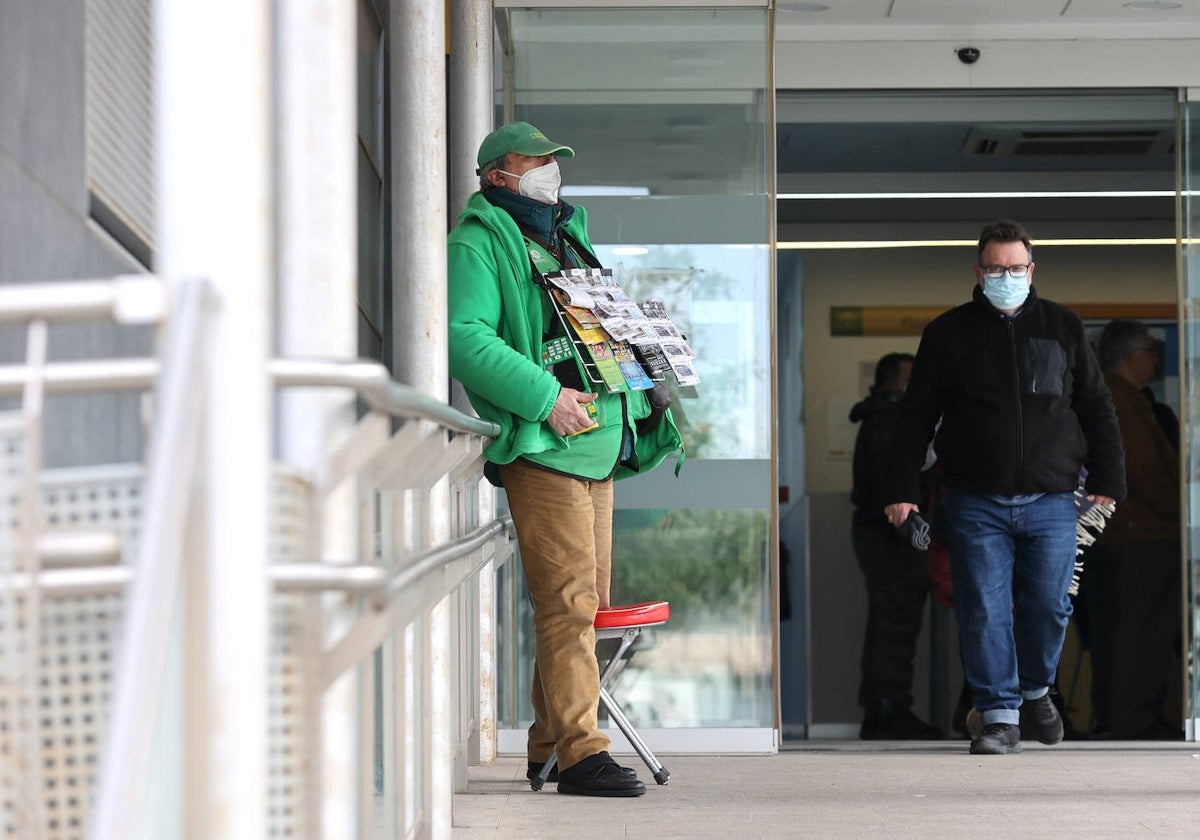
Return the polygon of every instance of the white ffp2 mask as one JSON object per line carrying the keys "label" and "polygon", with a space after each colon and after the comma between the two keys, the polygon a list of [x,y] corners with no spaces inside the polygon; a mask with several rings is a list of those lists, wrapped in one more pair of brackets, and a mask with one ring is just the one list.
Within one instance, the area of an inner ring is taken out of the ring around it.
{"label": "white ffp2 mask", "polygon": [[531,169],[521,176],[502,170],[498,170],[503,174],[519,178],[518,189],[519,194],[544,204],[553,205],[558,202],[558,195],[561,184],[561,174],[556,160],[552,160],[547,164]]}

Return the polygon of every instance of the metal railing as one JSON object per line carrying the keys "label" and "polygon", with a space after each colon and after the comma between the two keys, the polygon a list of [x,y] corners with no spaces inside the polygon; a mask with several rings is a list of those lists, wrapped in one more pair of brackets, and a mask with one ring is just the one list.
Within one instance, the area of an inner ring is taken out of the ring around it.
{"label": "metal railing", "polygon": [[[153,421],[140,488],[136,532],[98,528],[39,533],[36,515],[23,519],[30,561],[0,571],[0,596],[18,600],[118,597],[123,617],[90,819],[90,838],[128,838],[142,830],[158,721],[165,712],[162,689],[172,655],[189,651],[168,632],[190,562],[188,539],[203,531],[192,488],[203,460],[204,375],[209,326],[217,311],[215,296],[203,280],[179,281],[170,291],[156,278],[140,277],[0,289],[0,323],[33,323],[26,365],[0,365],[0,394],[24,394],[29,422],[37,425],[42,394],[153,389]],[[371,406],[338,451],[326,453],[330,468],[303,492],[316,509],[336,487],[350,481],[359,497],[359,557],[321,559],[318,547],[306,542],[298,559],[267,564],[268,581],[276,592],[309,599],[333,591],[349,597],[319,602],[308,633],[320,637],[323,628],[344,627],[306,654],[315,713],[309,709],[304,738],[316,743],[321,698],[348,670],[359,669],[359,767],[368,774],[375,746],[372,728],[376,704],[401,707],[384,733],[394,743],[425,743],[437,721],[421,698],[374,693],[376,652],[385,647],[384,673],[419,675],[425,665],[406,639],[422,636],[431,612],[448,606],[451,616],[452,681],[440,694],[456,698],[452,737],[458,757],[479,758],[481,730],[494,731],[494,701],[479,694],[480,669],[490,669],[490,581],[495,567],[511,556],[511,519],[481,521],[490,510],[490,488],[481,482],[482,448],[499,429],[393,381],[382,365],[363,361],[275,360],[267,365],[274,388],[347,388]],[[161,358],[45,362],[45,319],[110,319],[123,324],[165,323]],[[428,757],[409,752],[384,759],[392,790],[383,796],[385,818],[408,834],[418,828],[431,806]],[[312,778],[299,782],[306,790],[336,789],[342,801],[320,796],[320,807],[353,808],[363,836],[376,804],[369,796],[370,782]],[[454,540],[420,551],[420,520],[444,498],[453,500]],[[40,465],[33,445],[21,495],[34,509]],[[320,836],[319,821],[301,821],[306,836]],[[348,621],[326,621],[328,609],[339,610]],[[392,417],[404,421],[393,435]],[[429,491],[449,485],[449,495]]]}

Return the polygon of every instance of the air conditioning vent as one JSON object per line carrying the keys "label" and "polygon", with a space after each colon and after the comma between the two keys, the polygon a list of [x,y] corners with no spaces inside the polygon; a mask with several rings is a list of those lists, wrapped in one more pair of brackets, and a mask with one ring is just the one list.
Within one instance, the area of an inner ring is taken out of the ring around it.
{"label": "air conditioning vent", "polygon": [[1001,127],[989,128],[974,128],[969,132],[964,150],[966,154],[977,156],[1027,158],[1084,158],[1145,157],[1171,154],[1174,146],[1174,131],[1170,126],[1154,127],[1139,126],[1126,128],[1109,126],[1088,128],[1072,126],[1068,128],[1025,129]]}

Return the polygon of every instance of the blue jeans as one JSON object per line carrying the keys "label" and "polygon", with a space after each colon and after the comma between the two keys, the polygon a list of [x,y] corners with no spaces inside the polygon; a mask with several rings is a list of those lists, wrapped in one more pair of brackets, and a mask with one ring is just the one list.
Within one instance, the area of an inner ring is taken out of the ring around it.
{"label": "blue jeans", "polygon": [[992,723],[1018,723],[1021,699],[1041,697],[1053,682],[1072,606],[1068,594],[1076,553],[1076,514],[1072,493],[1047,494],[1023,504],[1007,505],[979,494],[950,490],[944,504],[948,515],[954,608],[959,627],[964,673],[984,725]]}

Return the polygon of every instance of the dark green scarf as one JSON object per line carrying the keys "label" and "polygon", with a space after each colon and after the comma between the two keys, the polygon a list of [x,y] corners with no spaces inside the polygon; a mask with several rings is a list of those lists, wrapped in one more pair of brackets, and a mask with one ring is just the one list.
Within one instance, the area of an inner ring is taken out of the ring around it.
{"label": "dark green scarf", "polygon": [[520,225],[524,225],[533,230],[555,250],[559,250],[559,229],[574,215],[575,207],[560,199],[557,205],[547,205],[501,187],[493,187],[483,191],[484,197],[493,205],[505,211]]}

